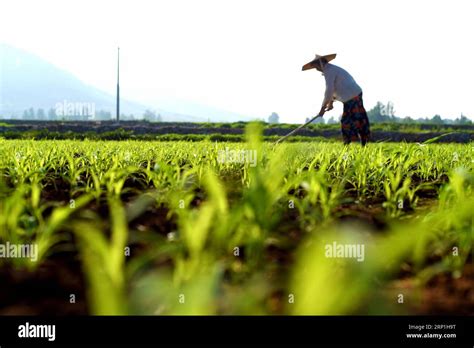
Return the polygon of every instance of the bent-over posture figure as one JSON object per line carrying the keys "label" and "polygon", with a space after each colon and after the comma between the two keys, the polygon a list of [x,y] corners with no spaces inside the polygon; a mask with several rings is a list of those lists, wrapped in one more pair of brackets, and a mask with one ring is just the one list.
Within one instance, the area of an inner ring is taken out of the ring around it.
{"label": "bent-over posture figure", "polygon": [[361,87],[357,84],[352,76],[345,70],[335,65],[328,63],[336,57],[336,53],[324,56],[316,55],[315,59],[303,66],[302,70],[315,69],[321,72],[325,78],[326,82],[326,89],[321,109],[319,113],[321,115],[332,109],[334,100],[341,101],[344,105],[343,114],[341,120],[341,129],[344,143],[348,144],[352,141],[360,140],[361,144],[365,145],[369,139],[370,135],[370,127],[368,118],[363,104]]}

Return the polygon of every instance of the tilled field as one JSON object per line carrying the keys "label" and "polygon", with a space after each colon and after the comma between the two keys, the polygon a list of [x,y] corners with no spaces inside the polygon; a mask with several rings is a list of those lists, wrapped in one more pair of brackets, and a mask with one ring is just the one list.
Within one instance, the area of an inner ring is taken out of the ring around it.
{"label": "tilled field", "polygon": [[344,314],[474,314],[473,227],[474,198],[473,149],[472,144],[371,144],[365,148],[334,143],[308,143],[273,145],[261,143],[257,130],[249,130],[246,143],[111,141],[68,141],[0,140],[0,283],[0,314]]}
{"label": "tilled field", "polygon": [[[12,138],[19,138],[25,133],[36,133],[30,136],[37,138],[57,139],[61,134],[71,136],[102,136],[119,131],[120,138],[131,139],[145,136],[184,135],[202,135],[240,136],[245,133],[245,123],[224,124],[212,124],[160,122],[126,121],[117,122],[111,121],[48,121],[6,120],[4,124],[0,124],[0,134]],[[424,142],[432,140],[442,143],[468,143],[474,141],[474,126],[438,125],[416,125],[411,128],[407,125],[402,126],[373,124],[372,141],[377,142]],[[341,139],[341,133],[338,125],[323,126],[313,125],[300,131],[296,134],[309,140],[312,138],[337,140]],[[263,133],[266,137],[287,135],[297,125],[280,125],[274,124],[265,126]]]}

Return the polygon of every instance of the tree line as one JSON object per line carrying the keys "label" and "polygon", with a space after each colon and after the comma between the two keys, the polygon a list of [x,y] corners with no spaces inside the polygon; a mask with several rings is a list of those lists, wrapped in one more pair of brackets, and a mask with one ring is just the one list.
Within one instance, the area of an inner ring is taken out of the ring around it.
{"label": "tree line", "polygon": [[431,118],[420,118],[414,119],[408,116],[404,117],[399,117],[395,115],[394,106],[392,102],[385,104],[379,101],[374,107],[367,112],[368,117],[370,122],[375,123],[392,123],[415,124],[419,124],[450,125],[472,125],[473,123],[469,118],[462,114],[457,118],[453,120],[451,119],[443,119],[439,114],[435,115]]}
{"label": "tree line", "polygon": [[[41,108],[36,109],[31,107],[25,110],[24,110],[21,117],[13,117],[25,120],[34,120],[57,121],[63,121],[72,120],[76,121],[97,120],[103,121],[104,120],[110,120],[115,119],[115,113],[113,116],[111,112],[104,110],[95,111],[94,115],[83,114],[71,115],[58,115],[55,108],[51,108],[46,111],[45,109]],[[138,119],[141,119],[153,122],[162,122],[162,116],[155,111],[147,109]],[[120,116],[120,120],[135,120],[138,118],[133,114],[125,114],[123,112]]]}
{"label": "tree line", "polygon": [[[431,118],[419,118],[415,119],[408,116],[404,117],[396,117],[393,103],[389,102],[385,104],[379,101],[373,108],[366,112],[371,123],[390,123],[413,124],[422,124],[445,125],[472,125],[473,123],[469,118],[462,114],[457,118],[453,120],[451,119],[444,119],[439,115],[435,115]],[[334,124],[340,122],[334,117],[332,116],[328,118],[319,118],[314,121],[315,124],[319,123]],[[279,115],[274,112],[268,117],[268,123],[279,123]],[[310,118],[306,118],[306,122],[309,121]]]}

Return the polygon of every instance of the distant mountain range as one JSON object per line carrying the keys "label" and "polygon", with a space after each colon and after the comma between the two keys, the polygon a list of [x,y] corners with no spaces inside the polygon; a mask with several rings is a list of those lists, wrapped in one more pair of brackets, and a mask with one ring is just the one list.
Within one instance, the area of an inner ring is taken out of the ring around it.
{"label": "distant mountain range", "polygon": [[[20,118],[28,108],[43,109],[47,115],[49,109],[56,109],[58,103],[64,104],[71,103],[93,103],[95,111],[104,110],[115,116],[115,97],[95,87],[86,84],[72,74],[63,70],[35,55],[14,47],[4,44],[0,44],[0,118]],[[155,111],[160,115],[163,121],[208,122],[224,122],[249,121],[249,117],[183,100],[159,99],[152,105],[148,105],[121,98],[120,104],[121,114],[129,115],[133,114],[135,118],[141,118],[147,109]]]}

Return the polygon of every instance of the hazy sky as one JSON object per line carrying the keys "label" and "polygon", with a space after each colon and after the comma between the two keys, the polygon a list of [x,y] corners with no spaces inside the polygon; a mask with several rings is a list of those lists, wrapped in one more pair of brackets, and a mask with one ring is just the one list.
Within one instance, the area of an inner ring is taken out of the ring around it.
{"label": "hazy sky", "polygon": [[[121,46],[121,89],[123,97],[157,105],[159,98],[181,98],[252,116],[266,117],[275,110],[284,122],[300,122],[319,111],[324,91],[324,78],[315,70],[302,72],[300,68],[317,54],[338,53],[334,63],[348,70],[364,90],[366,108],[372,107],[378,101],[393,101],[398,116],[430,117],[436,114],[449,118],[458,117],[462,112],[474,120],[474,72],[473,25],[474,1],[424,1],[420,0],[372,1],[235,0],[97,1],[42,1],[0,0],[0,41],[29,51],[71,72],[84,81],[114,94],[116,67],[116,46]],[[340,114],[343,104],[339,104],[328,116]]]}

